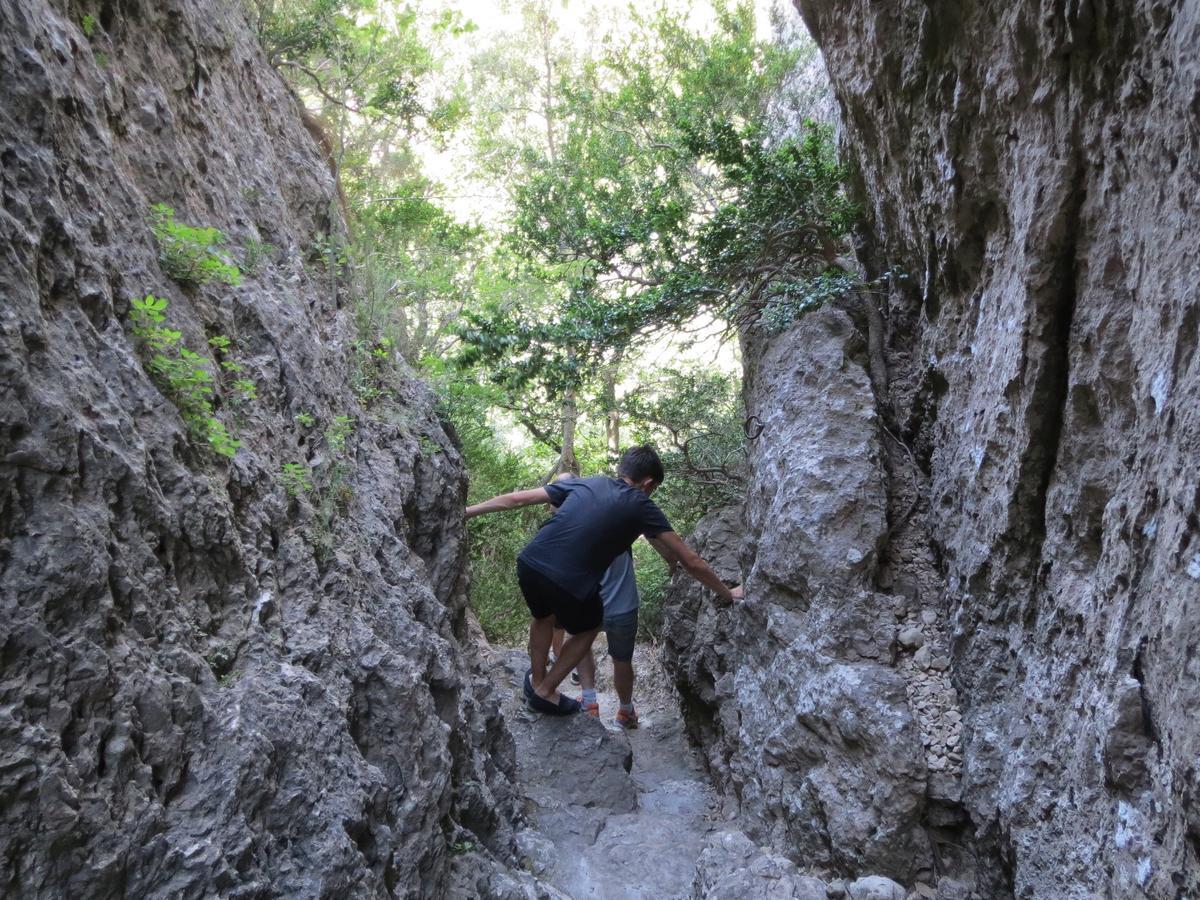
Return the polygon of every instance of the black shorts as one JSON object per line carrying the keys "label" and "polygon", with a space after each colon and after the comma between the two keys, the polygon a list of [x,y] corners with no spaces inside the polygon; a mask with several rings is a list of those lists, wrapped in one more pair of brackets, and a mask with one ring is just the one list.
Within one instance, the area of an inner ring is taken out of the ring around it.
{"label": "black shorts", "polygon": [[603,620],[603,605],[598,586],[586,600],[580,600],[519,559],[517,565],[518,582],[528,608],[536,620],[552,615],[557,617],[557,625],[573,635],[599,628]]}

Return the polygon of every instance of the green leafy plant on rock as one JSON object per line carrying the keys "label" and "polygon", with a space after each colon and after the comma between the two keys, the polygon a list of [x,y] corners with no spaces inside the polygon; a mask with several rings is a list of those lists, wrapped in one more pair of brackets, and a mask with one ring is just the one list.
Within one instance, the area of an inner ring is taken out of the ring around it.
{"label": "green leafy plant on rock", "polygon": [[175,404],[193,437],[205,440],[212,450],[222,456],[233,457],[240,445],[215,416],[212,400],[214,395],[215,379],[208,358],[191,350],[183,344],[181,332],[165,326],[168,300],[151,295],[133,300],[131,316],[135,335],[149,352],[148,370],[155,381]]}
{"label": "green leafy plant on rock", "polygon": [[419,438],[419,451],[423,459],[428,460],[432,459],[436,455],[444,450],[437,441],[427,435],[423,434]]}
{"label": "green leafy plant on rock", "polygon": [[348,373],[350,385],[361,405],[368,407],[375,401],[384,396],[388,392],[394,342],[390,337],[379,337],[373,340],[357,340],[353,346]]}
{"label": "green leafy plant on rock", "polygon": [[[217,335],[210,338],[208,343],[218,358],[221,371],[230,375],[240,375],[245,371],[243,366],[235,359],[230,356],[232,343],[226,335]],[[257,387],[254,381],[248,378],[242,377],[233,379],[230,385],[233,393],[232,402],[239,406],[257,398]]]}
{"label": "green leafy plant on rock", "polygon": [[225,235],[216,228],[191,226],[176,220],[174,209],[162,203],[151,206],[150,225],[159,247],[159,258],[165,272],[173,279],[183,284],[202,285],[215,281],[234,286],[241,284],[241,272],[223,253],[222,248],[228,243]]}
{"label": "green leafy plant on rock", "polygon": [[337,547],[336,533],[338,521],[346,517],[356,492],[349,480],[352,473],[352,467],[344,460],[333,463],[324,473],[322,486],[314,492],[314,514],[312,530],[313,545],[318,558],[324,560],[332,557]]}
{"label": "green leafy plant on rock", "polygon": [[348,416],[340,415],[334,417],[333,424],[325,431],[325,437],[330,450],[334,454],[338,456],[344,455],[348,440],[355,428],[354,418]]}
{"label": "green leafy plant on rock", "polygon": [[90,39],[94,35],[97,24],[96,17],[90,14],[84,14],[80,20],[80,26],[85,36]]}
{"label": "green leafy plant on rock", "polygon": [[257,398],[257,388],[254,381],[246,378],[241,378],[233,381],[231,386],[234,392],[234,401],[239,404],[246,403]]}
{"label": "green leafy plant on rock", "polygon": [[310,469],[305,465],[297,463],[287,463],[281,467],[279,479],[281,485],[289,497],[296,498],[313,490],[313,484]]}

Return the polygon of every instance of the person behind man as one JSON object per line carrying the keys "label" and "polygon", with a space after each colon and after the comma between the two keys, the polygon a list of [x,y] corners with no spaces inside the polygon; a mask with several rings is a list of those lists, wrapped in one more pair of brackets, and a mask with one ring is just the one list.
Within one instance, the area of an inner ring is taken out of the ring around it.
{"label": "person behind man", "polygon": [[[646,446],[627,449],[618,464],[618,478],[600,476],[556,482],[540,488],[509,493],[466,508],[467,518],[549,502],[559,510],[525,547],[517,559],[518,582],[533,618],[529,638],[530,668],[525,685],[526,698],[534,711],[565,716],[579,711],[580,702],[559,693],[558,686],[589,650],[604,619],[599,585],[606,569],[642,535],[656,539],[652,545],[669,560],[677,559],[687,573],[729,603],[743,595],[740,587],[729,589],[705,561],[681,540],[650,496],[665,478],[661,462],[654,448]],[[546,669],[556,618],[568,635],[552,668]]]}
{"label": "person behind man", "polygon": [[[619,707],[615,717],[616,724],[629,728],[638,727],[638,718],[633,703],[634,670],[632,662],[638,624],[639,597],[631,552],[627,551],[615,560],[602,578],[600,590],[603,607],[603,629],[606,633],[609,655],[613,662],[613,681],[619,700]],[[590,715],[599,717],[599,706],[595,690],[596,662],[590,648],[577,666],[580,675],[583,709]]]}

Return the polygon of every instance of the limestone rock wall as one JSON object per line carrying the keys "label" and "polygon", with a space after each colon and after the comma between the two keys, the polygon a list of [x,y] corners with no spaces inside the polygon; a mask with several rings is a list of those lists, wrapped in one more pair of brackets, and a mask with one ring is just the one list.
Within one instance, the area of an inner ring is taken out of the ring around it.
{"label": "limestone rock wall", "polygon": [[[936,777],[928,754],[925,828],[939,849],[938,829],[955,827],[968,854],[941,871],[975,868],[975,891],[983,896],[1176,898],[1200,894],[1200,731],[1194,711],[1200,696],[1200,390],[1197,198],[1200,194],[1200,5],[1192,0],[1019,4],[797,0],[823,52],[842,114],[844,143],[868,217],[859,256],[872,276],[894,266],[905,272],[884,303],[891,387],[877,405],[914,456],[884,434],[880,510],[888,529],[849,530],[830,492],[846,495],[843,479],[809,480],[793,504],[815,507],[786,516],[859,557],[865,534],[882,533],[873,570],[856,587],[904,600],[903,632],[918,625],[933,650],[919,663],[901,647],[897,670],[902,676],[945,655],[960,731],[961,782]],[[677,656],[685,691],[714,700],[706,720],[717,771],[755,750],[758,693],[739,697],[733,687],[798,665],[808,652],[763,653],[770,618],[748,632],[719,613],[688,621],[689,603],[679,594],[680,634],[706,642]],[[759,449],[744,570],[755,610],[768,574],[782,573],[799,606],[837,552],[812,552],[802,534],[787,537],[795,556],[764,567],[764,528],[791,534],[760,475],[811,471],[844,448],[795,443],[784,470],[766,468]],[[829,825],[796,811],[776,847],[802,857]],[[805,675],[785,687],[797,699],[819,691],[830,717],[847,704],[820,679]],[[790,337],[797,370],[827,352],[823,337]],[[820,759],[842,759],[839,739],[810,730],[788,740],[799,749],[820,737]],[[808,394],[825,417],[847,401],[845,381],[834,381],[825,399]],[[802,388],[781,382],[769,405],[779,410]],[[694,674],[721,657],[727,661],[709,687]],[[785,781],[813,767],[807,760],[790,760]],[[910,685],[909,705],[920,714],[921,692]],[[843,579],[855,585],[850,559]]]}
{"label": "limestone rock wall", "polygon": [[[462,516],[465,481],[462,459],[438,422],[429,392],[404,371],[371,370],[386,395],[364,407],[356,398],[348,288],[322,261],[322,248],[342,231],[331,176],[285,85],[265,63],[239,3],[131,0],[74,3],[19,0],[0,5],[0,198],[0,855],[0,893],[9,896],[439,896],[448,873],[451,843],[465,839],[501,859],[509,852],[514,748],[467,638]],[[130,302],[149,293],[169,298],[168,323],[189,347],[211,358],[206,338],[224,333],[259,397],[235,409],[228,383],[217,390],[218,414],[243,444],[228,462],[191,439],[176,407],[152,381],[130,331]],[[236,286],[181,287],[164,274],[147,220],[150,204],[173,205],[181,222],[220,228],[236,246],[259,240],[276,248]],[[286,463],[311,468],[314,487],[289,498],[279,474]],[[338,415],[355,420],[341,460],[323,432]]]}
{"label": "limestone rock wall", "polygon": [[866,366],[865,345],[844,312],[823,309],[778,337],[757,336],[748,342],[746,399],[762,430],[750,447],[751,488],[745,507],[712,516],[697,529],[696,544],[727,579],[745,574],[746,602],[724,609],[712,605],[711,594],[681,578],[673,584],[664,621],[664,655],[683,691],[693,733],[702,741],[717,782],[736,797],[752,837],[790,853],[809,867],[840,875],[885,874],[909,881],[932,868],[931,845],[922,823],[926,805],[926,769],[918,725],[907,701],[905,680],[896,670],[896,622],[905,609],[903,599],[874,590],[875,576],[887,524],[879,425]]}
{"label": "limestone rock wall", "polygon": [[825,54],[872,219],[869,265],[896,264],[909,272],[914,287],[892,297],[890,342],[897,375],[896,406],[905,432],[919,447],[928,473],[929,531],[946,580],[943,600],[952,618],[953,674],[966,720],[964,800],[978,829],[993,829],[1019,896],[1186,896],[1200,891],[1200,808],[1197,644],[1200,640],[1200,394],[1198,256],[1200,5],[1194,2],[921,4],[801,0],[799,6]]}

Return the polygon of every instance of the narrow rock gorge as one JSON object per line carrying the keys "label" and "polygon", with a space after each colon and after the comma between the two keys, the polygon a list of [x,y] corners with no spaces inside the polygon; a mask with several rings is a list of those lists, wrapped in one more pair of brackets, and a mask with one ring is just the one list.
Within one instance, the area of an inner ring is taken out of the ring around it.
{"label": "narrow rock gorge", "polygon": [[[828,68],[861,224],[841,265],[867,286],[778,330],[742,322],[748,485],[744,503],[710,513],[689,540],[746,599],[727,607],[687,578],[672,580],[664,602],[660,660],[638,659],[654,690],[643,730],[630,737],[591,720],[541,720],[520,707],[521,652],[489,649],[468,608],[467,464],[441,401],[396,355],[362,337],[340,247],[348,215],[324,132],[265,56],[245,6],[232,0],[6,0],[0,21],[0,895],[16,897],[653,897],[914,900],[1200,897],[1200,305],[1196,205],[1200,190],[1200,1],[1038,3],[795,0]],[[171,272],[162,228],[177,219],[241,265],[241,278]],[[530,765],[543,747],[556,748],[552,765]]]}
{"label": "narrow rock gorge", "polygon": [[705,547],[748,576],[745,608],[714,610],[697,591],[677,587],[668,612],[667,659],[687,699],[690,721],[719,783],[751,818],[758,842],[847,875],[873,864],[893,877],[938,880],[938,896],[1176,898],[1200,892],[1200,731],[1197,727],[1200,552],[1200,305],[1195,286],[1200,6],[1192,2],[964,4],[798,1],[799,9],[823,52],[843,120],[842,140],[867,217],[856,254],[868,278],[882,278],[887,385],[871,384],[870,322],[827,309],[778,336],[747,335],[747,404],[755,430],[747,508],[713,517],[701,528]]}

